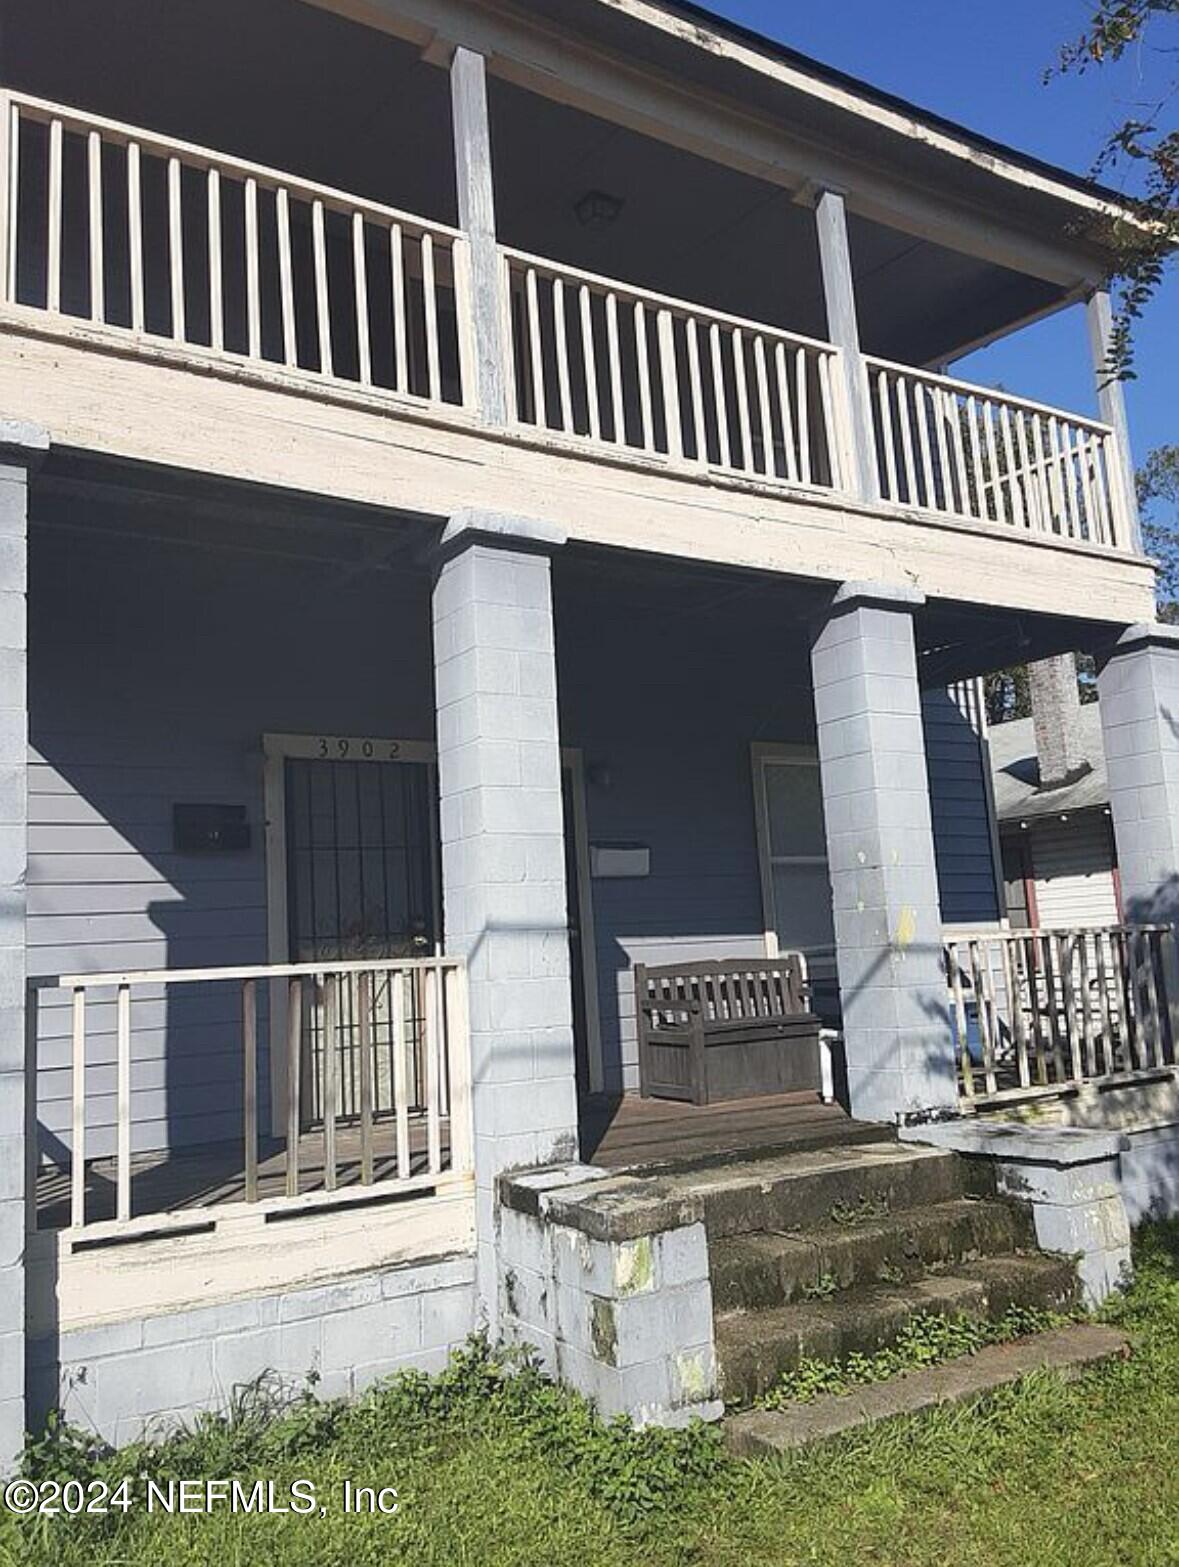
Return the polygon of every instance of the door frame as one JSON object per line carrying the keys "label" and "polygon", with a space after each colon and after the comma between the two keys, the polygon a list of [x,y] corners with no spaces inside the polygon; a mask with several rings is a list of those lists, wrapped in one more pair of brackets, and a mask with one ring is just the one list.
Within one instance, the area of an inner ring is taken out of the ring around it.
{"label": "door frame", "polygon": [[[436,772],[437,747],[431,742],[321,733],[296,734],[267,732],[262,735],[267,919],[267,962],[279,966],[290,962],[285,765],[288,759],[359,762],[387,765],[402,763],[425,764]],[[285,1110],[288,1081],[286,1045],[287,1006],[285,985],[271,986],[269,1041],[271,1097],[271,1135],[282,1136],[286,1130]],[[437,854],[432,854],[436,927],[441,932],[441,890],[438,883]],[[436,776],[432,781],[433,796],[437,798]]]}
{"label": "door frame", "polygon": [[563,747],[561,751],[562,770],[570,773],[573,822],[565,825],[566,831],[572,828],[577,869],[581,967],[590,1094],[604,1093],[604,1067],[600,1022],[600,1004],[587,814],[584,756],[581,747]]}
{"label": "door frame", "polygon": [[[295,734],[266,732],[262,737],[267,929],[267,962],[278,965],[290,962],[285,770],[287,759],[370,761],[377,764],[426,763],[434,772],[434,795],[437,800],[437,746],[432,742],[320,733]],[[591,1092],[602,1093],[604,1084],[594,918],[588,837],[584,760],[581,748],[562,748],[560,765],[571,773],[574,845],[578,872],[578,907],[581,935],[581,961]],[[272,1136],[284,1136],[287,1087],[286,1032],[286,987],[277,985],[271,998],[269,1040]],[[441,889],[436,873],[437,930],[442,931]]]}

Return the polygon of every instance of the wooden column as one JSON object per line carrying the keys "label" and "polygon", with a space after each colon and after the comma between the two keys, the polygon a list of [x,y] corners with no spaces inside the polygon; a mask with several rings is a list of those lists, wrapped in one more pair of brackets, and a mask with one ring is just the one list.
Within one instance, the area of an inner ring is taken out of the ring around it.
{"label": "wooden column", "polygon": [[829,340],[842,350],[850,426],[852,483],[858,496],[868,501],[879,499],[880,491],[869,387],[861,353],[844,196],[836,190],[822,190],[816,201],[817,230],[827,315]]}
{"label": "wooden column", "polygon": [[1109,291],[1101,288],[1090,295],[1087,302],[1087,317],[1090,346],[1097,386],[1100,419],[1114,429],[1121,458],[1128,536],[1116,541],[1123,546],[1142,552],[1141,526],[1138,511],[1134,464],[1122,383],[1109,378],[1107,366],[1112,339],[1112,311]]}
{"label": "wooden column", "polygon": [[459,222],[469,238],[471,264],[471,301],[476,391],[480,415],[484,423],[502,425],[508,421],[508,342],[504,327],[503,281],[496,235],[495,199],[492,172],[485,61],[482,55],[464,47],[456,48],[450,68]]}

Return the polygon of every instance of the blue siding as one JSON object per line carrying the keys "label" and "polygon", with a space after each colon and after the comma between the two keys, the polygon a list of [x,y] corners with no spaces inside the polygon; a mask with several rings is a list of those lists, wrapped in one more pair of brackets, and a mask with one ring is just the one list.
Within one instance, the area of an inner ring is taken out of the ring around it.
{"label": "blue siding", "polygon": [[953,691],[931,690],[923,694],[923,715],[942,918],[946,924],[984,924],[1000,918],[991,828],[988,810],[988,784],[984,745],[969,712],[969,703]]}
{"label": "blue siding", "polygon": [[[38,527],[35,517],[31,549],[29,961],[31,974],[264,963],[267,949],[261,737],[266,731],[343,733],[431,740],[433,723],[428,581],[425,574],[374,570],[363,576],[314,562],[229,553]],[[138,1150],[241,1136],[241,1087],[239,1002],[228,987],[220,994],[203,991],[138,1001],[133,1015],[134,1144]],[[44,1003],[40,1034],[40,1116],[45,1150],[69,1141],[69,999],[54,993]],[[177,800],[243,804],[253,840],[244,854],[178,855],[172,847],[172,806]],[[89,1008],[88,1153],[114,1149],[114,1001]],[[42,500],[41,510],[78,525],[99,521],[98,503]],[[264,1115],[269,1076],[265,1059],[260,1072]]]}
{"label": "blue siding", "polygon": [[[349,733],[432,739],[433,715],[428,577],[402,569],[347,573],[327,566],[35,527],[32,546],[31,635],[30,967],[32,974],[263,962],[267,954],[261,737],[265,731]],[[632,963],[763,953],[765,940],[751,761],[752,742],[815,743],[807,641],[765,591],[746,598],[709,587],[692,603],[644,587],[638,596],[558,568],[556,598],[563,743],[581,748],[591,773],[586,802],[591,843],[638,842],[651,848],[650,878],[592,884],[603,1042],[609,1087],[636,1086]],[[135,1146],[145,1149],[240,1135],[241,1086],[235,998],[144,999],[135,1009]],[[994,918],[995,898],[979,740],[944,693],[931,693],[925,708],[939,873],[947,920]],[[171,806],[178,800],[245,804],[253,833],[249,852],[206,858],[172,851]],[[47,1005],[41,1032],[40,1110],[45,1147],[69,1141],[69,1019],[65,997]],[[91,1019],[91,1151],[114,1146],[114,1005],[98,1003]],[[68,521],[85,525],[97,503],[69,502]]]}

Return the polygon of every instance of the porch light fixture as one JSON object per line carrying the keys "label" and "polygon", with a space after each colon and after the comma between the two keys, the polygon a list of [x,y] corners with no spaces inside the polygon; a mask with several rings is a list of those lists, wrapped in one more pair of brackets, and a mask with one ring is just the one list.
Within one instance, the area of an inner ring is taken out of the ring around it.
{"label": "porch light fixture", "polygon": [[596,230],[603,230],[612,226],[617,220],[625,204],[623,199],[598,190],[590,190],[580,197],[574,205],[574,210],[580,224],[584,227]]}

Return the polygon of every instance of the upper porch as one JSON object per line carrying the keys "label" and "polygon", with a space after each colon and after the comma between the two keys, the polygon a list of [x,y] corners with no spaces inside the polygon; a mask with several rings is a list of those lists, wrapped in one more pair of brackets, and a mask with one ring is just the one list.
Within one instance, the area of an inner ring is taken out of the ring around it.
{"label": "upper porch", "polygon": [[[143,0],[55,1],[13,21],[4,68],[0,402],[51,430],[56,445],[439,517],[464,506],[558,518],[573,540],[820,578],[914,583],[931,598],[1067,615],[1123,624],[1152,614],[1153,570],[1141,554],[1118,389],[1104,388],[1098,420],[940,374],[971,348],[1084,298],[1099,353],[1105,324],[1098,203],[1042,178],[1000,189],[999,174],[925,151],[840,141],[759,98],[787,90],[729,50],[705,93],[686,40],[651,34],[652,60],[623,67],[592,6],[551,61],[553,34],[498,14],[476,26],[461,6],[382,5],[360,22],[296,0],[264,0],[244,19],[222,0],[208,0],[165,22]],[[736,104],[741,70],[753,96]]]}

